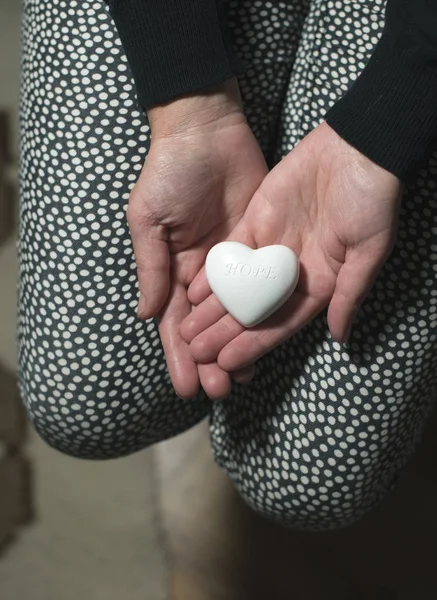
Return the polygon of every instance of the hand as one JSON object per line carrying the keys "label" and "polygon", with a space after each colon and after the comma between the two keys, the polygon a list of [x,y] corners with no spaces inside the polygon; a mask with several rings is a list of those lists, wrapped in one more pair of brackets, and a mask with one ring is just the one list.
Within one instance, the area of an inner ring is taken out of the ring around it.
{"label": "hand", "polygon": [[339,137],[326,123],[322,123],[299,143],[267,176],[256,192],[244,216],[227,239],[241,242],[255,249],[272,244],[282,244],[289,247],[299,256],[300,274],[298,285],[290,298],[277,312],[254,328],[246,329],[230,316],[211,292],[203,268],[188,290],[188,298],[196,307],[181,325],[181,335],[189,343],[192,357],[201,363],[216,361],[222,370],[231,371],[251,365],[302,328],[329,304],[328,323],[333,338],[340,342],[347,340],[354,316],[371,288],[378,273],[391,252],[396,239],[402,186],[396,177],[375,164]]}
{"label": "hand", "polygon": [[[178,100],[167,107],[158,107],[149,118],[152,128],[152,143],[139,179],[131,193],[127,213],[135,253],[140,291],[139,318],[158,317],[160,334],[171,379],[177,394],[187,398],[195,396],[201,383],[206,393],[214,400],[229,392],[231,384],[229,373],[220,369],[216,363],[197,365],[191,357],[188,344],[180,337],[180,324],[192,308],[187,296],[187,288],[204,263],[208,249],[228,236],[243,215],[250,200],[268,171],[263,155],[246,121],[235,90]],[[231,375],[240,382],[251,380],[255,369],[251,366]]]}

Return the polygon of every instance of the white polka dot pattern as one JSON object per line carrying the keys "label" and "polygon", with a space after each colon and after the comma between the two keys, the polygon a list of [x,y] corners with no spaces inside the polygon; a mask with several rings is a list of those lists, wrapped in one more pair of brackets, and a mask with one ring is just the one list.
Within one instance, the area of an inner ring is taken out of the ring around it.
{"label": "white polka dot pattern", "polygon": [[20,384],[23,397],[37,429],[49,442],[61,450],[78,456],[104,458],[126,454],[178,433],[207,415],[209,404],[205,399],[189,403],[181,401],[175,394],[169,378],[155,320],[141,322],[136,316],[138,292],[135,262],[125,212],[130,191],[135,183],[150,145],[150,131],[146,117],[137,106],[130,71],[113,23],[103,2],[67,1],[55,2],[25,2],[23,24],[23,55],[20,117],[21,149],[21,169],[19,339]]}
{"label": "white polka dot pattern", "polygon": [[[194,400],[186,403],[175,396],[168,375],[155,320],[140,322],[136,316],[138,293],[135,262],[125,215],[127,202],[151,143],[147,118],[138,107],[132,76],[115,29],[104,2],[23,0],[23,51],[20,117],[21,149],[20,186],[19,379],[22,396],[37,430],[54,448],[83,458],[107,458],[124,455],[181,432],[211,413],[211,441],[216,461],[228,472],[246,501],[260,513],[291,527],[327,529],[347,524],[363,515],[390,489],[413,450],[433,404],[436,367],[437,241],[437,152],[431,156],[408,184],[401,209],[398,242],[357,317],[348,348],[331,340],[324,312],[302,331],[259,361],[256,378],[248,385],[235,385],[229,401],[211,405],[203,392]],[[365,65],[383,27],[384,3],[379,0],[292,0],[288,1],[228,0],[225,5],[236,49],[249,68],[240,83],[246,115],[271,168],[307,133],[320,122],[329,107],[344,93]]]}
{"label": "white polka dot pattern", "polygon": [[[401,209],[398,242],[359,313],[347,348],[331,339],[324,310],[312,323],[257,363],[257,377],[242,393],[234,394],[232,401],[215,405],[211,422],[211,437],[216,461],[229,473],[245,500],[259,512],[285,525],[308,529],[327,529],[346,525],[359,518],[371,508],[392,488],[402,467],[411,456],[433,404],[436,379],[437,241],[437,151],[408,184]],[[272,141],[276,150],[270,166],[277,164],[299,140],[321,122],[327,110],[348,88],[365,65],[382,31],[384,19],[384,3],[379,0],[341,1],[311,0],[295,50],[289,52],[292,64],[279,119],[279,129]],[[292,4],[262,2],[254,4],[267,11],[272,22],[276,21],[274,8],[281,10],[281,24],[296,13]],[[230,1],[230,14],[245,12],[247,3]],[[249,75],[240,79],[243,93],[254,85]]]}

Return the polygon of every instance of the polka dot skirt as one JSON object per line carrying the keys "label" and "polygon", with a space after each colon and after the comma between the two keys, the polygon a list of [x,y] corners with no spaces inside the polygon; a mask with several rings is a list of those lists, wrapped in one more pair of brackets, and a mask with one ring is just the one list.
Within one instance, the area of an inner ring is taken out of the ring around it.
{"label": "polka dot skirt", "polygon": [[[403,200],[396,246],[357,316],[348,347],[331,340],[325,310],[303,330],[258,361],[256,378],[248,385],[234,385],[229,401],[211,404],[203,391],[192,401],[181,401],[175,394],[169,377],[155,319],[142,322],[136,316],[138,289],[132,245],[126,219],[127,201],[150,148],[150,131],[146,115],[137,104],[135,86],[114,24],[103,1],[23,0],[22,71],[20,102],[19,363],[19,385],[30,417],[40,435],[56,449],[81,458],[99,459],[123,456],[184,431],[208,415],[215,461],[229,474],[244,499],[258,512],[287,526],[305,529],[329,529],[346,525],[360,518],[390,490],[416,445],[433,404],[437,369],[436,325],[437,313],[437,152],[433,152],[407,184]],[[321,122],[328,108],[345,92],[364,67],[382,31],[385,5],[381,0],[290,0],[286,1],[230,0],[224,2],[235,47],[249,68],[239,80],[245,112],[271,169],[299,140]]]}

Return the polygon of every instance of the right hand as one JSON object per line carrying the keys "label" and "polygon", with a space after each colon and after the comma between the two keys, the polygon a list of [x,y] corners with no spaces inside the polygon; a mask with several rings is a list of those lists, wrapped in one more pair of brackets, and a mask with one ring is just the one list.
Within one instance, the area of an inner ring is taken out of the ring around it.
{"label": "right hand", "polygon": [[158,316],[160,334],[170,376],[176,392],[180,397],[191,398],[198,394],[199,382],[211,400],[222,398],[230,394],[231,378],[241,382],[250,380],[254,372],[253,366],[230,374],[219,368],[215,361],[209,364],[198,364],[192,359],[188,345],[180,336],[179,327],[192,308],[187,296],[187,289],[205,262],[206,256],[212,246],[226,239],[242,217],[251,199],[268,172],[262,152],[246,120],[239,101],[227,95],[223,102],[223,90],[218,99],[198,102],[191,98],[188,106],[179,100],[177,117],[173,108],[162,112],[161,125],[149,117],[152,127],[152,143],[140,176],[130,195],[127,216],[135,254],[140,291],[139,316],[144,319]]}
{"label": "right hand", "polygon": [[209,286],[203,268],[188,290],[188,297],[196,307],[181,326],[181,335],[189,343],[192,356],[198,362],[215,360],[222,369],[232,371],[251,365],[299,331],[328,305],[327,322],[333,339],[342,343],[347,341],[354,318],[371,289],[382,267],[390,255],[396,242],[403,183],[394,175],[372,161],[338,135],[327,123],[323,122],[304,138],[270,172],[257,191],[239,224],[228,239],[245,244],[255,249],[282,243],[293,250],[299,258],[300,274],[296,288],[290,298],[271,316],[252,328],[246,328],[236,321],[217,301]]}

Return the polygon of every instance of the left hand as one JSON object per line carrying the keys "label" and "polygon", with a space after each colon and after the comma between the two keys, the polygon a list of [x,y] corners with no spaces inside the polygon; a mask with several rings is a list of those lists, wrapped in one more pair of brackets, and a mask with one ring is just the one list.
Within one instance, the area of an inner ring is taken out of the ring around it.
{"label": "left hand", "polygon": [[242,219],[226,239],[243,243],[255,249],[273,244],[282,244],[292,249],[300,259],[300,275],[298,285],[289,300],[270,317],[255,327],[247,329],[232,318],[211,292],[203,267],[188,289],[188,298],[193,305],[197,305],[181,324],[181,336],[189,343],[192,357],[200,363],[216,360],[221,370],[232,371],[254,364],[257,360],[301,329],[328,305],[328,324],[333,338],[341,343],[347,341],[354,316],[371,288],[382,266],[392,251],[397,235],[402,185],[397,177],[377,165],[346,142],[324,122],[309,134],[267,175],[253,197]]}
{"label": "left hand", "polygon": [[243,111],[237,80],[234,78],[217,86],[180,97],[150,110],[148,116],[152,129],[151,144],[142,170],[129,199],[127,218],[131,234],[141,295],[137,313],[141,319],[157,318],[160,336],[168,370],[175,392],[181,397],[190,398],[196,395],[201,384],[210,399],[218,399],[230,392],[231,379],[240,383],[249,382],[255,372],[253,367],[230,373],[220,369],[215,361],[210,365],[193,361],[187,343],[180,337],[180,323],[190,312],[191,306],[187,296],[187,289],[204,262],[209,249],[229,234],[244,213],[256,190],[269,171],[259,145],[248,124]]}

